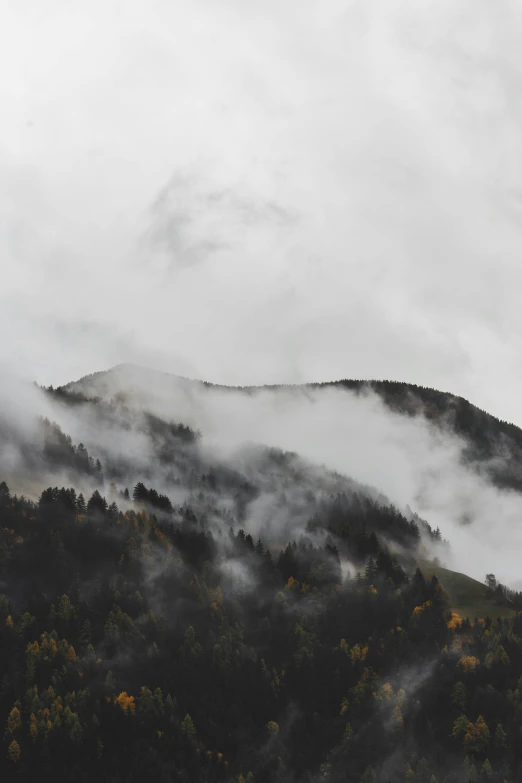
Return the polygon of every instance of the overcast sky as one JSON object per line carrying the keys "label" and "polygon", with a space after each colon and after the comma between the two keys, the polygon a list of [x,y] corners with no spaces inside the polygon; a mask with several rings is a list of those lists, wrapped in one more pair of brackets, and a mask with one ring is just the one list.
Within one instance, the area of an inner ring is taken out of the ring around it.
{"label": "overcast sky", "polygon": [[0,366],[44,383],[62,383],[121,362],[134,362],[176,373],[230,384],[293,382],[357,377],[405,380],[462,394],[491,412],[522,424],[522,97],[522,4],[517,0],[207,0],[0,0],[0,265]]}

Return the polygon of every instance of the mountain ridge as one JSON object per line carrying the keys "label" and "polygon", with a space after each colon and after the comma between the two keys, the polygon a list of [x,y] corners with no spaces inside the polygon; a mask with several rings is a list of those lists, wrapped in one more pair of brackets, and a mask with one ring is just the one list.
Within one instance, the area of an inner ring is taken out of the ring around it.
{"label": "mountain ridge", "polygon": [[[142,780],[259,783],[323,779],[361,783],[413,780],[461,783],[471,752],[488,774],[474,780],[499,779],[509,761],[509,780],[520,780],[518,704],[512,698],[522,680],[522,595],[502,586],[490,549],[482,562],[472,539],[500,513],[506,523],[505,497],[458,462],[466,459],[475,471],[492,467],[488,455],[504,454],[497,464],[505,483],[516,478],[518,433],[453,395],[400,383],[349,381],[291,387],[223,387],[122,364],[56,389],[36,389],[21,419],[47,411],[56,422],[44,421],[43,464],[51,480],[33,500],[18,494],[0,477],[1,655],[0,719],[7,727],[0,771],[11,780],[14,763],[22,781],[50,775],[57,757],[70,778],[118,783]],[[445,565],[453,556],[437,522],[451,527],[465,509],[477,525],[464,533],[469,546],[454,571]],[[461,440],[436,434],[435,426],[451,435],[461,431]],[[474,558],[473,572],[488,585],[463,572]],[[514,529],[504,545],[516,549]],[[423,516],[404,505],[405,495]],[[372,488],[360,481],[371,475]]]}
{"label": "mountain ridge", "polygon": [[[359,396],[371,393],[375,394],[389,410],[400,415],[411,417],[420,416],[438,429],[452,433],[464,440],[463,461],[489,478],[497,487],[522,492],[522,429],[514,424],[498,418],[458,395],[406,382],[381,380],[348,379],[300,384],[276,384],[241,386],[229,386],[144,368],[139,365],[123,363],[107,370],[91,374],[57,388],[56,393],[66,395],[82,393],[93,396],[106,396],[113,381],[158,386],[161,379],[177,391],[186,395],[195,390],[220,391],[252,395],[263,392],[286,392],[303,393],[325,390],[343,390]],[[124,397],[129,390],[120,386],[115,393]]]}
{"label": "mountain ridge", "polygon": [[333,388],[341,387],[351,391],[370,389],[380,394],[386,389],[411,390],[428,400],[432,399],[445,399],[471,407],[475,411],[494,420],[504,427],[515,430],[519,433],[522,440],[522,427],[492,414],[485,409],[481,408],[460,395],[407,381],[395,381],[383,379],[356,379],[346,378],[329,381],[312,381],[297,383],[253,384],[240,385],[218,383],[197,378],[192,378],[148,367],[134,363],[123,362],[106,369],[82,376],[78,379],[56,387],[56,389],[71,390],[85,383],[109,374],[129,369],[133,371],[143,372],[209,388],[237,391],[252,392],[266,390],[290,390]]}

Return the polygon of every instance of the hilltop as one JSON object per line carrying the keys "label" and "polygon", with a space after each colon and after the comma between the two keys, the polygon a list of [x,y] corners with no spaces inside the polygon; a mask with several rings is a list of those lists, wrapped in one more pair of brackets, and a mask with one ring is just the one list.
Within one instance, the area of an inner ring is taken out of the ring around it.
{"label": "hilltop", "polygon": [[120,364],[108,370],[92,374],[58,388],[55,392],[72,398],[76,395],[94,398],[127,400],[139,404],[152,398],[161,400],[162,405],[173,407],[189,400],[194,404],[197,397],[205,392],[231,392],[254,395],[260,392],[285,392],[300,395],[329,389],[349,392],[359,397],[374,393],[390,411],[409,418],[420,417],[437,428],[461,438],[464,444],[462,459],[472,469],[485,476],[499,488],[522,491],[522,429],[511,423],[499,419],[474,405],[466,399],[453,394],[409,383],[383,380],[365,380],[345,379],[336,381],[295,385],[283,384],[256,386],[227,386],[165,373],[131,364]]}

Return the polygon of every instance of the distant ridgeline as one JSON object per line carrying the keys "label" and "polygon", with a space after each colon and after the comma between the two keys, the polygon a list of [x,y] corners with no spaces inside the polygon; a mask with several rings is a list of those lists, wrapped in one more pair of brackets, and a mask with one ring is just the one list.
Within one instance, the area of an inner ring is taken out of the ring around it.
{"label": "distant ridgeline", "polygon": [[[47,394],[53,398],[69,406],[88,406],[94,408],[98,416],[109,421],[113,419],[115,413],[122,414],[135,412],[127,406],[127,399],[124,393],[117,394],[109,401],[105,400],[98,396],[89,396],[80,392],[61,387],[54,388],[50,387],[40,387]],[[168,436],[175,438],[184,443],[193,443],[200,437],[200,433],[182,423],[169,422],[144,410],[142,413],[145,433],[153,439],[159,436],[163,437]],[[122,427],[122,420],[118,417],[118,425]]]}
{"label": "distant ridgeline", "polygon": [[[468,445],[462,457],[468,466],[485,473],[496,486],[522,491],[522,430],[515,425],[499,419],[473,405],[464,398],[430,388],[402,382],[388,381],[343,379],[338,381],[297,385],[268,385],[260,387],[236,387],[248,394],[263,389],[276,391],[280,389],[312,389],[343,388],[358,395],[371,391],[378,395],[389,409],[396,413],[409,416],[421,416],[440,428],[464,438]],[[207,388],[236,388],[204,383]]]}
{"label": "distant ridgeline", "polygon": [[[360,394],[369,388],[380,397],[390,410],[410,416],[421,415],[434,424],[464,438],[469,443],[462,457],[472,467],[483,469],[496,486],[522,491],[522,430],[515,425],[501,420],[476,407],[464,398],[432,389],[405,383],[386,381],[358,381],[344,380],[330,384],[317,384],[311,385],[319,388],[340,386]],[[501,463],[492,461],[500,457]]]}
{"label": "distant ridgeline", "polygon": [[[187,387],[241,391],[247,395],[263,390],[344,388],[359,395],[371,391],[378,395],[389,409],[400,415],[421,416],[438,427],[463,438],[467,445],[462,456],[463,461],[471,468],[487,476],[498,488],[510,488],[522,492],[522,430],[517,426],[501,420],[476,407],[462,397],[409,383],[390,381],[344,379],[339,381],[298,385],[276,385],[233,387],[180,378]],[[55,389],[49,388],[45,391],[73,405],[82,403],[101,404],[101,399],[95,395],[88,397],[81,390],[81,384],[86,383],[88,388],[96,389],[98,383],[106,392],[109,387],[104,379],[110,375],[110,371],[94,373],[73,384]],[[112,402],[125,404],[126,392],[118,392]],[[188,432],[178,434],[188,440],[199,435],[187,428]],[[163,373],[155,374],[173,378]]]}
{"label": "distant ridgeline", "polygon": [[[469,466],[483,470],[496,486],[522,491],[522,430],[513,424],[500,420],[473,405],[464,398],[432,389],[411,384],[388,381],[363,381],[343,380],[338,382],[310,385],[317,388],[332,387],[342,387],[360,394],[369,389],[376,393],[389,409],[397,413],[412,416],[420,415],[436,425],[465,439],[468,445],[462,457]],[[490,463],[497,457],[503,457],[501,464]]]}

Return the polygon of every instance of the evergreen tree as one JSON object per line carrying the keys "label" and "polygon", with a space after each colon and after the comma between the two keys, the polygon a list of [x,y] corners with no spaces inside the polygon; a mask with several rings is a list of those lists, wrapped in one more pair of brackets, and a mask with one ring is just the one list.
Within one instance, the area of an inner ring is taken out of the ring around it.
{"label": "evergreen tree", "polygon": [[76,506],[78,514],[83,515],[85,515],[86,511],[86,506],[84,497],[82,493],[80,493],[77,498]]}
{"label": "evergreen tree", "polygon": [[133,499],[134,501],[142,503],[147,501],[149,496],[148,491],[145,486],[142,482],[138,482],[135,486],[133,492]]}
{"label": "evergreen tree", "polygon": [[101,496],[98,490],[95,490],[92,495],[87,504],[87,514],[90,516],[105,516],[107,509],[107,502],[104,497]]}

